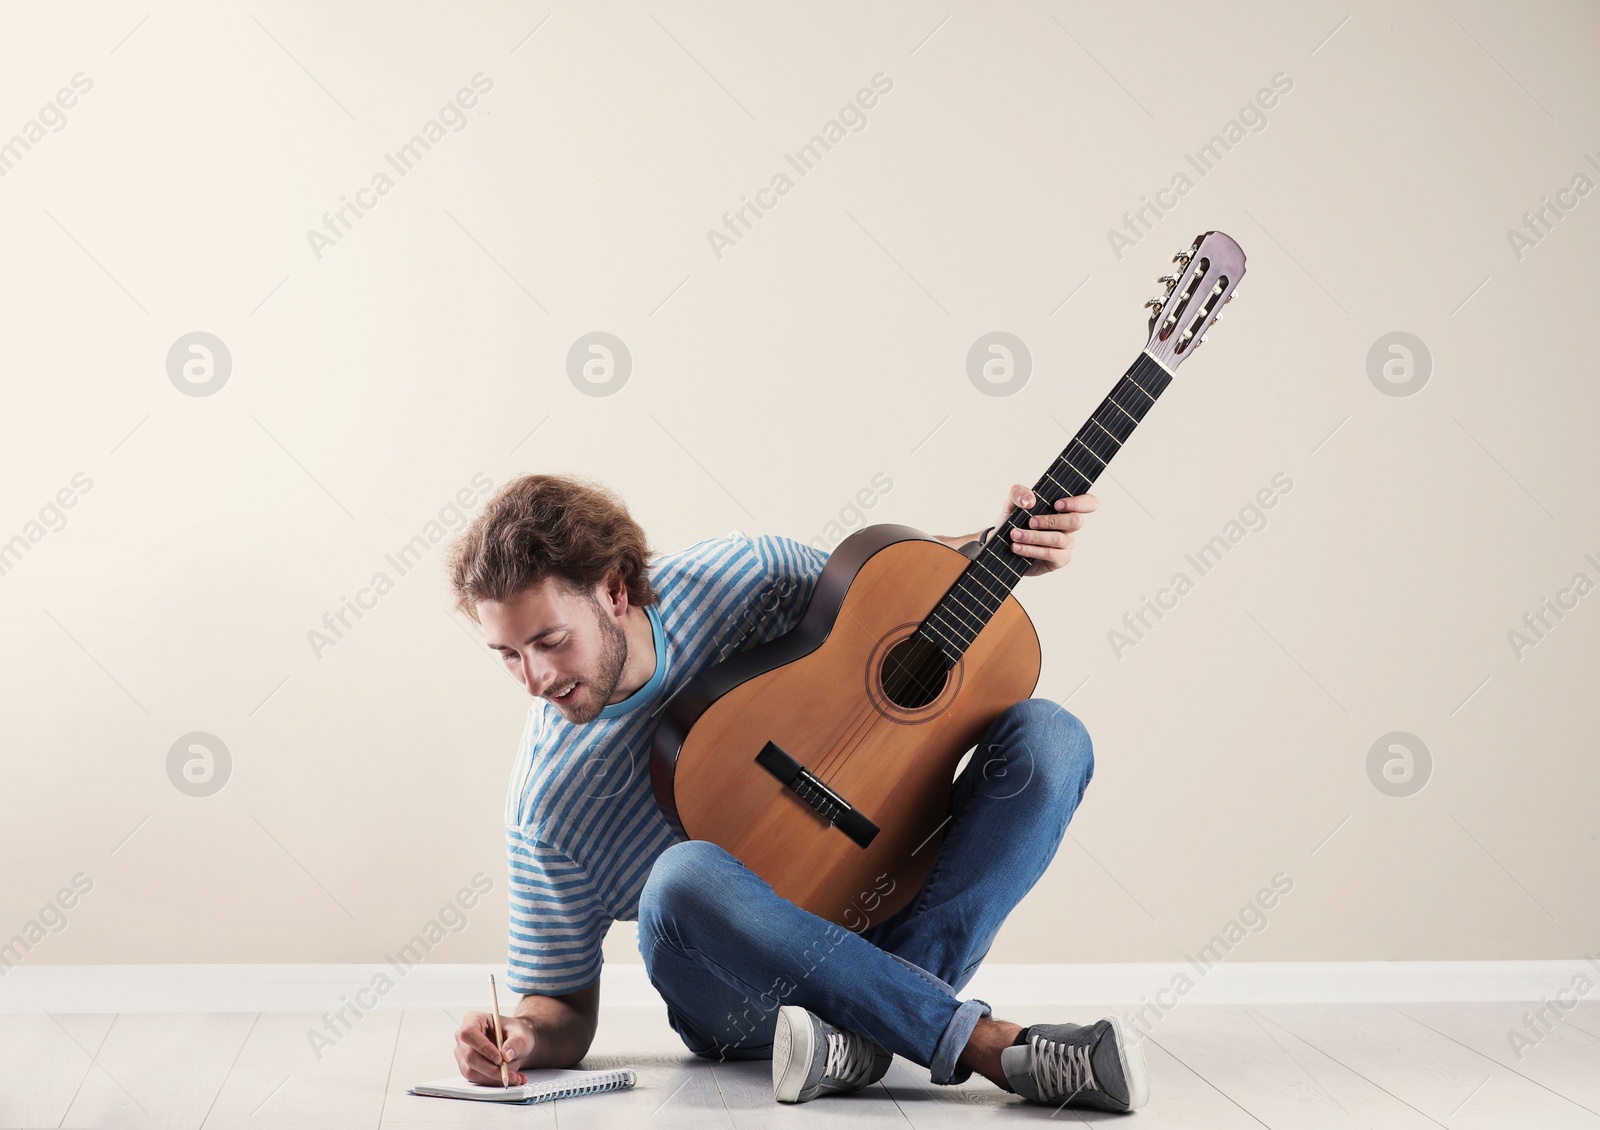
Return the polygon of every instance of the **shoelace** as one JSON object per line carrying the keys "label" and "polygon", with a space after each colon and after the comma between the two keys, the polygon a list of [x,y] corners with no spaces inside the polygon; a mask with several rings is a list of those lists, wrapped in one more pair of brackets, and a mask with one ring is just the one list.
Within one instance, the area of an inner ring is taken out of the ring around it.
{"label": "shoelace", "polygon": [[1090,1048],[1083,1044],[1058,1044],[1035,1035],[1031,1040],[1033,1058],[1032,1075],[1043,1099],[1051,1100],[1068,1098],[1084,1090],[1097,1088],[1090,1060]]}
{"label": "shoelace", "polygon": [[833,1078],[845,1083],[854,1083],[870,1071],[873,1059],[869,1041],[851,1033],[831,1032],[826,1035],[827,1051],[823,1076]]}

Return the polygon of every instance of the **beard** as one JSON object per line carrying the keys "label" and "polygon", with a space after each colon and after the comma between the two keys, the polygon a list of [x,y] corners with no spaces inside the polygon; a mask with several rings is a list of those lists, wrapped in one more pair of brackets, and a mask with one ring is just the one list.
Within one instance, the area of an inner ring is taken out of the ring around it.
{"label": "beard", "polygon": [[598,600],[591,600],[592,608],[600,633],[601,648],[596,667],[590,676],[581,680],[593,694],[593,700],[583,706],[576,706],[567,720],[573,724],[583,724],[594,721],[608,704],[618,685],[628,656],[628,644],[625,630],[614,623]]}

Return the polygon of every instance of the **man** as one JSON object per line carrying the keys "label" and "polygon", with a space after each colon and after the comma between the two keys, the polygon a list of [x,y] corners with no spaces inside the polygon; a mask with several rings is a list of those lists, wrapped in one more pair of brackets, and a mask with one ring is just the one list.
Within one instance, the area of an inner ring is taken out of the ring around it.
{"label": "man", "polygon": [[[503,1060],[514,1085],[525,1068],[573,1066],[585,1056],[597,1026],[602,938],[612,922],[636,919],[647,974],[668,1005],[669,1021],[694,1054],[715,1059],[770,1057],[779,1102],[859,1090],[883,1077],[895,1053],[928,1068],[935,1084],[960,1083],[974,1072],[1035,1102],[1122,1111],[1140,1107],[1148,1093],[1141,1050],[1121,1020],[1023,1027],[993,1017],[986,1002],[959,999],[1005,918],[1047,867],[1093,772],[1092,746],[1080,722],[1063,708],[1040,698],[1018,703],[996,719],[952,789],[951,818],[928,882],[903,911],[857,934],[799,909],[715,844],[679,840],[653,804],[648,752],[658,710],[694,673],[734,651],[784,635],[798,622],[828,555],[789,538],[731,533],[661,557],[652,565],[644,531],[605,490],[570,478],[534,474],[504,486],[453,548],[450,569],[458,606],[481,625],[488,645],[533,698],[506,805],[511,901],[508,985],[522,995],[497,1048],[489,1014],[469,1013],[455,1039],[460,1073],[479,1083],[498,1084]],[[1033,577],[1069,562],[1074,533],[1098,504],[1092,494],[1069,498],[1022,529],[1007,525],[1013,507],[1032,508],[1032,491],[1013,486],[998,525],[978,535],[937,539],[971,556],[987,536],[1007,536]]]}

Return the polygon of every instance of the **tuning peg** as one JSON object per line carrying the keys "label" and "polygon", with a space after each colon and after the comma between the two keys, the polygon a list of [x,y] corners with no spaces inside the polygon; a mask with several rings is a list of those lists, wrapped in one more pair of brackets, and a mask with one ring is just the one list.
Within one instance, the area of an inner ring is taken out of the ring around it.
{"label": "tuning peg", "polygon": [[1178,281],[1178,275],[1174,274],[1168,274],[1159,277],[1156,281],[1165,285],[1168,291],[1172,290],[1176,285]]}
{"label": "tuning peg", "polygon": [[1173,256],[1172,261],[1186,267],[1191,257],[1189,249],[1182,249]]}
{"label": "tuning peg", "polygon": [[1202,334],[1198,340],[1199,343],[1203,343],[1207,340],[1208,334]]}
{"label": "tuning peg", "polygon": [[1161,297],[1155,297],[1145,302],[1144,306],[1152,308],[1158,312],[1165,304],[1165,299]]}

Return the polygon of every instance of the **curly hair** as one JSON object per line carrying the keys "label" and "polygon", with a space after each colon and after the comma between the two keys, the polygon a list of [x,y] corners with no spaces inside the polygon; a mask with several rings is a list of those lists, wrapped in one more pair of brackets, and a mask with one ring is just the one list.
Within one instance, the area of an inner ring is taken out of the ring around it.
{"label": "curly hair", "polygon": [[589,592],[613,570],[620,571],[630,603],[644,608],[657,600],[646,571],[651,555],[644,530],[631,516],[623,502],[599,484],[556,475],[525,475],[506,484],[452,546],[448,565],[457,607],[476,621],[476,601],[506,602],[551,576],[569,592]]}

